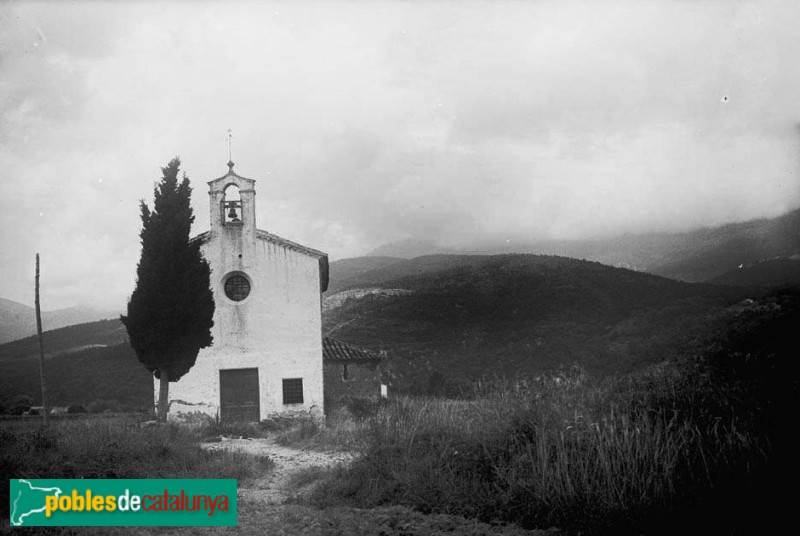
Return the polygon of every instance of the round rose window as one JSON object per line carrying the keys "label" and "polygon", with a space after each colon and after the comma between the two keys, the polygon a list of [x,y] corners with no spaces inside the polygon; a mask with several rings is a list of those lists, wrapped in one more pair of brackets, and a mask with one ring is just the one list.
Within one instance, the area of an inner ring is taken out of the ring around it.
{"label": "round rose window", "polygon": [[244,277],[240,275],[232,275],[225,281],[224,288],[225,294],[230,300],[238,302],[244,300],[249,294],[251,289],[250,282]]}

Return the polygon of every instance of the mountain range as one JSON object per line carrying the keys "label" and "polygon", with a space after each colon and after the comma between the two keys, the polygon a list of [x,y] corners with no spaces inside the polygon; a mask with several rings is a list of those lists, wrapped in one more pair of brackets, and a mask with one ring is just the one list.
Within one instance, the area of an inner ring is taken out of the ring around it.
{"label": "mountain range", "polygon": [[[772,285],[798,285],[800,211],[780,217],[675,235],[642,235],[548,246],[563,247],[574,256],[602,258],[606,263],[554,255],[507,253],[489,255],[437,254],[405,259],[398,255],[368,256],[331,262],[329,288],[323,297],[323,333],[371,349],[387,352],[386,368],[395,392],[450,395],[462,392],[479,378],[521,375],[533,376],[575,364],[599,373],[627,373],[702,351],[708,335],[742,314],[759,315]],[[127,344],[123,326],[118,319],[79,324],[47,331],[44,336],[53,405],[112,400],[120,407],[146,407],[152,401],[152,381]],[[38,348],[35,336],[0,345],[0,402],[7,403],[17,393],[38,397]],[[3,340],[35,331],[32,308],[2,299],[0,313]],[[96,312],[70,309],[45,314],[45,328],[63,322],[76,323]]]}
{"label": "mountain range", "polygon": [[487,256],[433,255],[395,262],[345,278],[331,288],[323,303],[323,327],[325,334],[389,354],[396,374],[395,386],[405,392],[429,393],[434,382],[446,390],[458,390],[485,376],[539,375],[573,362],[600,373],[624,373],[674,358],[686,352],[712,319],[743,301],[760,297],[764,290],[675,281],[654,275],[571,258],[524,254],[508,254]]}
{"label": "mountain range", "polygon": [[[408,240],[383,246],[371,252],[369,256],[409,258],[432,254],[485,254],[518,253],[548,254],[596,261],[613,266],[633,269],[680,280],[696,282],[710,280],[769,259],[787,259],[800,254],[800,209],[796,209],[778,217],[759,219],[677,233],[663,233],[627,234],[613,237],[581,240],[525,240],[487,239],[459,248],[440,247],[428,241]],[[756,281],[760,284],[772,284],[771,279]],[[800,264],[792,265],[798,273]]]}
{"label": "mountain range", "polygon": [[[43,340],[46,356],[46,373],[48,393],[48,405],[59,406],[101,404],[108,409],[140,409],[152,406],[153,385],[151,376],[139,362],[127,341],[127,334],[119,319],[113,319],[74,325],[44,332]],[[0,376],[0,404],[9,407],[16,395],[29,395],[38,404],[41,399],[40,392],[38,338],[33,336],[0,345],[0,365],[4,373]]]}
{"label": "mountain range", "polygon": [[[30,336],[36,333],[36,321],[34,308],[11,300],[0,298],[0,344]],[[71,325],[118,317],[119,313],[98,310],[86,307],[72,307],[50,311],[41,311],[43,330],[51,330]]]}

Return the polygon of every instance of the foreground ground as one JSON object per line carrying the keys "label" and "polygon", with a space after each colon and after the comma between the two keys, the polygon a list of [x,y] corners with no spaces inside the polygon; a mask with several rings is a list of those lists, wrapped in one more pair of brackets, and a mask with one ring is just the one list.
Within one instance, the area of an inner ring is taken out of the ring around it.
{"label": "foreground ground", "polygon": [[[707,319],[707,328],[684,358],[622,376],[592,376],[578,366],[558,371],[551,376],[486,380],[459,398],[396,397],[381,403],[353,400],[329,416],[325,427],[311,420],[265,422],[249,427],[210,423],[203,427],[152,426],[118,417],[55,422],[46,427],[34,422],[9,422],[0,426],[0,478],[235,478],[240,484],[237,528],[73,529],[37,531],[48,534],[218,534],[303,534],[320,535],[537,534],[552,526],[572,535],[765,534],[791,511],[781,509],[784,491],[800,473],[796,456],[782,456],[791,441],[792,410],[798,406],[796,328],[800,319],[800,293],[776,293],[758,302],[751,300],[733,305],[722,316]],[[8,487],[0,487],[0,514],[8,520]],[[223,437],[263,437],[220,441]],[[517,524],[501,528],[494,520]]]}
{"label": "foreground ground", "polygon": [[[243,455],[257,459],[271,459],[275,464],[259,464],[264,468],[249,477],[239,480],[238,501],[238,527],[107,527],[49,528],[27,529],[25,533],[70,535],[77,534],[139,534],[162,535],[249,534],[332,536],[339,535],[430,536],[443,534],[458,535],[499,535],[503,536],[545,534],[545,531],[527,531],[511,526],[495,526],[450,515],[426,515],[402,506],[392,506],[369,509],[341,507],[321,509],[301,504],[297,501],[313,489],[318,479],[327,469],[352,462],[352,455],[342,451],[324,452],[278,445],[272,437],[267,438],[233,439],[201,443],[202,449],[219,454],[230,454],[240,461]],[[10,529],[6,522],[0,528],[0,533],[17,533],[20,529]]]}
{"label": "foreground ground", "polygon": [[267,506],[280,505],[304,492],[313,482],[298,484],[296,477],[299,473],[328,468],[341,464],[348,464],[353,457],[347,452],[323,452],[307,449],[301,450],[276,444],[273,438],[251,438],[247,439],[232,439],[202,444],[205,449],[236,451],[256,456],[267,456],[276,463],[272,469],[239,489],[239,500]]}
{"label": "foreground ground", "polygon": [[[235,529],[180,529],[175,534],[199,534],[216,533],[223,530],[241,534],[293,535],[297,534],[320,535],[437,535],[441,534],[490,535],[545,534],[545,531],[526,531],[514,527],[493,526],[451,515],[425,515],[404,507],[396,506],[372,509],[338,508],[318,509],[297,504],[286,504],[310,491],[315,483],[313,473],[342,464],[348,464],[352,458],[348,453],[296,449],[279,445],[271,438],[255,438],[234,440],[203,444],[204,448],[235,450],[259,456],[269,456],[275,463],[273,470],[239,489],[239,526]],[[170,531],[154,531],[161,535]]]}

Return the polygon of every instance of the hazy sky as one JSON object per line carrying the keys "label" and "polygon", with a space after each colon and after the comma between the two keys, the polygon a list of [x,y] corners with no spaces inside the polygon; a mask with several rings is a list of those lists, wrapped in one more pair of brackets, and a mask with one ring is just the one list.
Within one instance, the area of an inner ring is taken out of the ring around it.
{"label": "hazy sky", "polygon": [[151,202],[153,185],[169,158],[179,154],[193,185],[197,233],[208,226],[207,181],[227,172],[226,129],[233,129],[233,156],[238,174],[256,179],[258,227],[328,252],[332,260],[361,255],[382,244],[412,238],[458,247],[483,236],[570,238],[640,230],[676,230],[783,213],[800,205],[800,30],[800,2],[694,1],[594,1],[237,3],[224,2],[3,2],[0,6],[0,296],[31,304],[35,252],[41,252],[44,309],[81,304],[121,310],[132,289],[139,252],[139,198]]}

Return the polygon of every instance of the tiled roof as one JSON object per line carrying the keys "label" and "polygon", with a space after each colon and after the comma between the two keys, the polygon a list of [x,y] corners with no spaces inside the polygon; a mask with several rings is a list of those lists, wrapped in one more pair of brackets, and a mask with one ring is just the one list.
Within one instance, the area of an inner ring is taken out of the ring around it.
{"label": "tiled roof", "polygon": [[355,362],[376,361],[382,359],[381,355],[368,350],[363,349],[351,344],[331,338],[332,337],[323,337],[323,362]]}
{"label": "tiled roof", "polygon": [[326,254],[318,250],[308,247],[273,234],[263,230],[257,229],[256,232],[256,237],[263,240],[269,241],[282,246],[290,248],[314,257],[327,257]]}

